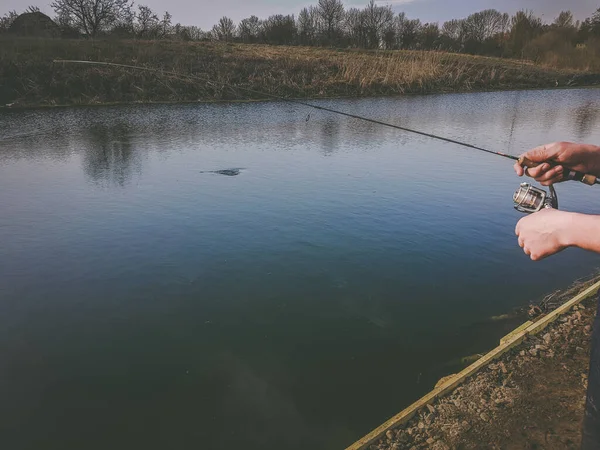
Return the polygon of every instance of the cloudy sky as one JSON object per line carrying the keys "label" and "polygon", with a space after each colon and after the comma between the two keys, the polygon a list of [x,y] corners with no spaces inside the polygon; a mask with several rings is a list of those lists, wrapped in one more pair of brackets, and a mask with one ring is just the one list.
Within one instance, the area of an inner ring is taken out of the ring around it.
{"label": "cloudy sky", "polygon": [[[519,9],[530,9],[550,22],[561,10],[570,9],[579,18],[589,17],[600,5],[597,0],[436,0],[381,0],[379,4],[391,4],[396,11],[405,11],[410,18],[418,18],[426,22],[441,22],[455,18],[461,18],[483,9],[492,8],[511,13]],[[297,14],[300,9],[311,4],[315,4],[318,0],[157,0],[140,0],[135,3],[145,4],[160,12],[167,10],[173,15],[173,22],[198,26],[207,30],[225,14],[237,21],[253,14],[263,18],[273,14]],[[45,12],[50,14],[53,10],[48,6],[52,0],[0,0],[0,13],[15,9],[20,12],[30,3],[38,6]],[[344,0],[345,5],[363,7],[369,0]]]}

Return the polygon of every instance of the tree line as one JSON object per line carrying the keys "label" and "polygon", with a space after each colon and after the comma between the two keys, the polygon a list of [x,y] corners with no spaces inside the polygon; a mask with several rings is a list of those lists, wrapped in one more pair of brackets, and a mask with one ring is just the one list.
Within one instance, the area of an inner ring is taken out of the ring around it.
{"label": "tree line", "polygon": [[[381,6],[372,0],[363,8],[345,8],[341,0],[319,0],[316,5],[304,8],[296,15],[273,15],[263,20],[253,15],[237,23],[225,16],[210,30],[202,30],[198,27],[173,24],[170,12],[158,14],[146,5],[135,5],[129,0],[54,0],[51,6],[56,15],[54,19],[65,36],[134,38],[147,39],[215,40],[233,42],[376,49],[388,49],[435,50],[493,56],[536,59],[549,52],[571,52],[578,48],[590,46],[600,49],[600,8],[588,19],[576,22],[571,11],[561,12],[552,23],[545,23],[531,11],[523,10],[511,15],[490,9],[475,13],[465,18],[447,21],[441,25],[437,23],[423,23],[418,19],[410,19],[403,13],[395,14],[390,6]],[[0,19],[0,32],[7,30],[18,15],[14,10]],[[28,12],[40,11],[34,7],[29,7]]]}

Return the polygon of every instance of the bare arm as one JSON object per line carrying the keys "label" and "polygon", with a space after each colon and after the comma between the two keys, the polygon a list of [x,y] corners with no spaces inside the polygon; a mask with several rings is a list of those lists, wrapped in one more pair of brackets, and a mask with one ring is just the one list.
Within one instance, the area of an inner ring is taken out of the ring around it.
{"label": "bare arm", "polygon": [[540,260],[559,252],[569,247],[576,247],[595,252],[600,253],[600,216],[574,213],[551,209],[547,209],[525,217],[518,222],[515,232],[518,237],[518,242],[526,254],[530,256],[532,260]]}
{"label": "bare arm", "polygon": [[[595,252],[600,253],[600,216],[574,213],[550,209],[546,209],[525,217],[518,222],[515,231],[518,237],[518,243],[532,260],[540,260],[559,252],[569,247],[576,247]],[[565,142],[557,142],[538,147],[522,155],[535,162],[542,163],[551,162],[528,170],[527,174],[545,186],[563,181],[563,175],[564,167],[595,175],[600,176],[600,147],[586,144],[577,144]],[[515,168],[517,175],[522,176],[527,172],[516,163]]]}
{"label": "bare arm", "polygon": [[596,215],[591,215],[572,213],[568,213],[572,215],[571,222],[572,225],[570,229],[567,233],[566,239],[569,246],[578,247],[590,251],[600,253],[600,216]]}

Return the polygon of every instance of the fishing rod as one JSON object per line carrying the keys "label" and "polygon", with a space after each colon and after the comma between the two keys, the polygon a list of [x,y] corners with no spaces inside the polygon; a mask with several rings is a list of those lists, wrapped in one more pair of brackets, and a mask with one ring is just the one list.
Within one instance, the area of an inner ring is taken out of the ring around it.
{"label": "fishing rod", "polygon": [[[505,153],[488,149],[468,143],[402,126],[338,110],[295,99],[285,97],[248,88],[222,83],[223,85],[243,92],[303,106],[340,115],[415,134],[499,156],[516,161],[524,168],[533,168],[541,165],[523,156],[519,157]],[[558,204],[555,190],[551,185],[549,195],[543,190],[523,182],[520,187],[515,193],[513,197],[516,209],[522,212],[529,213],[538,211],[543,208],[557,208]],[[196,75],[191,75],[156,68],[98,61],[72,60],[55,59],[53,63],[105,66],[145,71],[200,81],[210,85],[215,85],[209,78]],[[575,180],[591,186],[600,184],[600,180],[596,176],[565,168],[566,173],[565,180]],[[552,166],[557,165],[551,162],[546,162]]]}

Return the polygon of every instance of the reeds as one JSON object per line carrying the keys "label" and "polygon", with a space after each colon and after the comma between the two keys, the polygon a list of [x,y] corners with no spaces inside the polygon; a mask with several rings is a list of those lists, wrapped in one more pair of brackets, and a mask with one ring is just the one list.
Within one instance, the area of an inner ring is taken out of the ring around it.
{"label": "reeds", "polygon": [[[205,42],[103,40],[99,41],[47,39],[1,39],[0,44],[0,105],[13,103],[17,106],[40,105],[151,102],[167,102],[260,99],[260,95],[249,96],[229,86],[233,85],[284,96],[307,98],[370,96],[515,88],[551,87],[570,84],[576,72],[500,59],[434,52],[342,50],[302,47],[232,44]],[[211,83],[203,83],[184,77],[167,76],[146,72],[103,67],[58,65],[51,62],[55,59],[95,60],[159,68],[184,74],[196,74],[210,79]]]}

